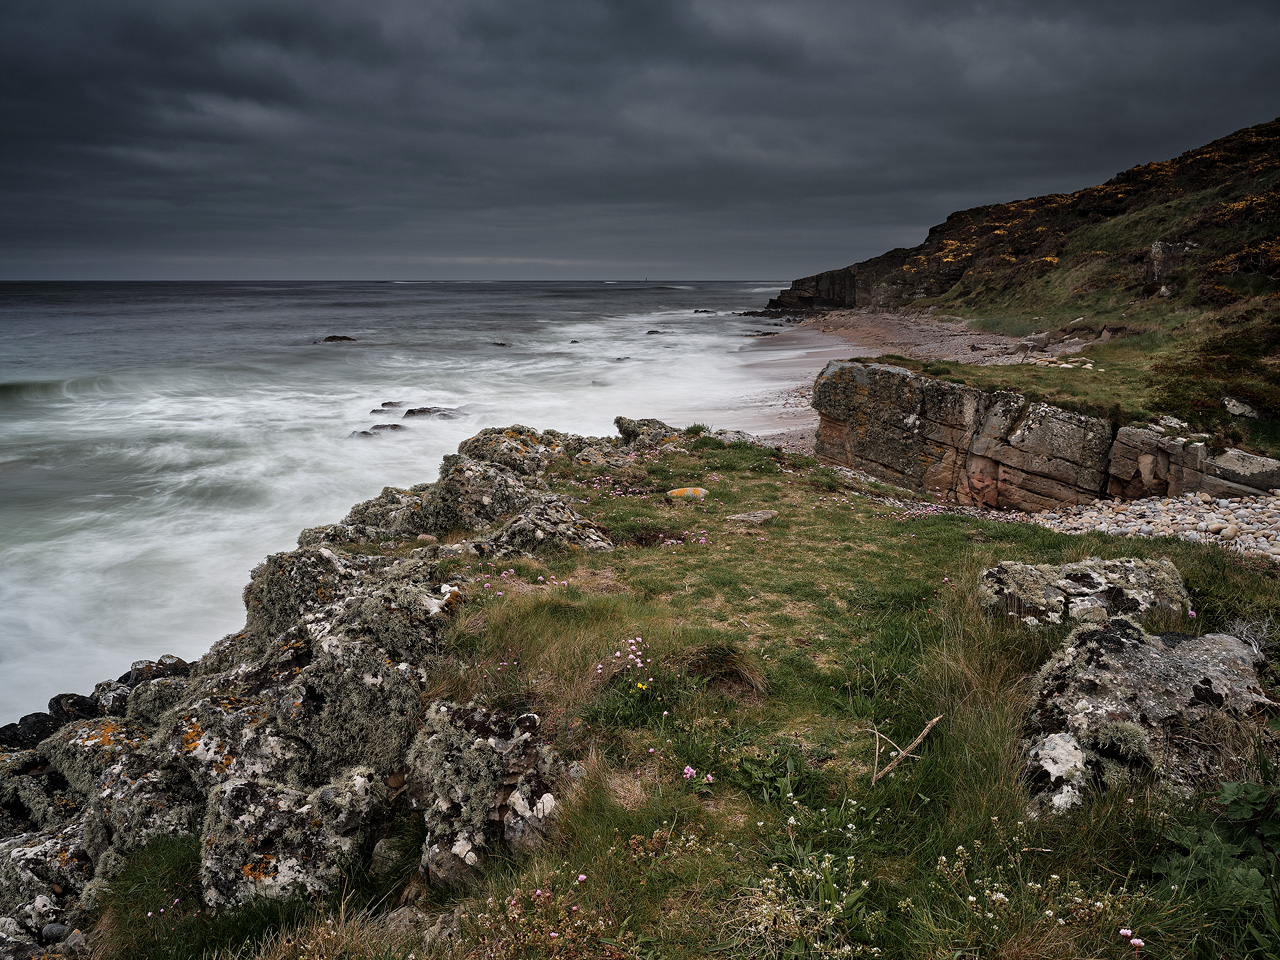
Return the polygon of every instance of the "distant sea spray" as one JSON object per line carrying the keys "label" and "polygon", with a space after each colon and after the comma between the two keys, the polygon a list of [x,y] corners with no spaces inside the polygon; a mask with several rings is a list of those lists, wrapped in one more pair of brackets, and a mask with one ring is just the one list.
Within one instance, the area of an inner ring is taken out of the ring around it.
{"label": "distant sea spray", "polygon": [[[794,363],[814,344],[748,336],[779,326],[735,313],[760,305],[762,282],[678,282],[449,283],[0,283],[0,629],[0,724],[44,707],[54,693],[89,692],[95,682],[127,671],[130,661],[170,653],[192,659],[243,622],[240,593],[251,568],[268,553],[290,548],[302,527],[340,520],[350,506],[388,486],[435,480],[440,458],[482,427],[515,423],[609,436],[615,414],[746,428],[760,425],[752,402],[800,377]],[[404,418],[407,408],[440,407],[447,415]],[[391,422],[408,429],[351,436]],[[325,344],[326,335],[355,338]]]}

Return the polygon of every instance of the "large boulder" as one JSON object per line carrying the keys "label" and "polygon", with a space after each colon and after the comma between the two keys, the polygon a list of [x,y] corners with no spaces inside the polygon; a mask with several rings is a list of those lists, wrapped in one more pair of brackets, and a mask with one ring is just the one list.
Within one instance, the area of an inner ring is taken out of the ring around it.
{"label": "large boulder", "polygon": [[1253,646],[1232,635],[1212,634],[1197,637],[1173,632],[1152,636],[1127,617],[1115,617],[1101,624],[1080,626],[1035,677],[1027,725],[1027,772],[1037,810],[1060,811],[1077,804],[1085,790],[1095,787],[1121,788],[1153,782],[1184,792],[1215,786],[1227,777],[1231,757],[1216,738],[1203,732],[1272,705],[1265,695],[1257,674],[1264,658]]}
{"label": "large boulder", "polygon": [[1140,616],[1155,608],[1187,613],[1190,609],[1190,599],[1177,568],[1168,560],[1148,560],[1133,558],[1106,560],[1094,557],[1083,561],[1059,565],[1030,565],[1007,560],[983,572],[979,580],[979,597],[984,606],[1019,618],[1030,626],[1077,621],[1102,622],[1115,613]]}

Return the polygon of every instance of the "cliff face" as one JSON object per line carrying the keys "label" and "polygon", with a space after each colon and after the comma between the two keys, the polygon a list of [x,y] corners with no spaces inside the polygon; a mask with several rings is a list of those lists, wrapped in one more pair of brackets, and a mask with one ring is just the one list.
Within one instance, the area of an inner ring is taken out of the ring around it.
{"label": "cliff face", "polygon": [[861,469],[917,492],[943,492],[963,503],[1035,511],[1088,502],[1103,496],[1135,498],[1202,492],[1214,497],[1255,496],[1280,485],[1280,462],[1232,450],[1213,457],[1203,439],[1170,436],[1159,428],[1126,426],[1115,431],[1107,421],[1035,402],[1011,391],[985,392],[977,388],[929,378],[889,365],[832,360],[815,382],[813,405],[821,417],[815,450],[821,460]]}
{"label": "cliff face", "polygon": [[1252,296],[1280,294],[1280,123],[1279,119],[1237,132],[1171,160],[1137,166],[1103,184],[1068,194],[1057,194],[956,212],[930,230],[924,242],[910,249],[897,249],[854,265],[799,279],[769,303],[769,309],[790,310],[844,307],[898,307],[921,299],[945,297],[948,304],[981,307],[996,299],[1018,296],[1034,311],[1044,276],[1071,274],[1068,286],[1083,293],[1112,290],[1138,296],[1159,296],[1218,307]]}

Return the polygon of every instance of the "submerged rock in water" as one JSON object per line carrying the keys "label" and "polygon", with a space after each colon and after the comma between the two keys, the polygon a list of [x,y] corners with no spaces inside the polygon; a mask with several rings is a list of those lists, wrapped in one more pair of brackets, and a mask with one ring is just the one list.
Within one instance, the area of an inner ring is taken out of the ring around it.
{"label": "submerged rock in water", "polygon": [[408,409],[404,414],[404,418],[456,419],[461,415],[455,408],[429,406]]}
{"label": "submerged rock in water", "polygon": [[1063,649],[1037,673],[1027,724],[1028,774],[1036,810],[1059,811],[1077,804],[1086,789],[1100,787],[1121,788],[1153,781],[1184,792],[1217,785],[1228,777],[1233,759],[1220,736],[1207,736],[1194,731],[1224,730],[1257,710],[1275,706],[1265,696],[1257,672],[1264,659],[1253,646],[1236,637],[1218,633],[1195,637],[1173,632],[1152,636],[1126,617],[1115,617],[1100,625],[1082,625],[1066,639]]}

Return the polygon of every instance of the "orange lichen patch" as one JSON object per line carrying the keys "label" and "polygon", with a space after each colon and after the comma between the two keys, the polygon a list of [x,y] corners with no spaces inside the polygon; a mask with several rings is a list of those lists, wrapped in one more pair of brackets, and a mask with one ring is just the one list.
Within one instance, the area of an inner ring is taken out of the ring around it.
{"label": "orange lichen patch", "polygon": [[194,751],[200,744],[201,739],[203,735],[203,731],[198,721],[193,718],[187,718],[188,725],[181,735],[181,750],[186,753]]}
{"label": "orange lichen patch", "polygon": [[273,854],[263,854],[255,860],[242,865],[242,873],[245,878],[257,882],[263,882],[276,877],[278,873],[278,868]]}
{"label": "orange lichen patch", "polygon": [[74,745],[116,751],[134,747],[145,738],[141,736],[131,736],[124,724],[116,718],[104,718],[100,720],[86,722],[78,726],[68,742]]}

